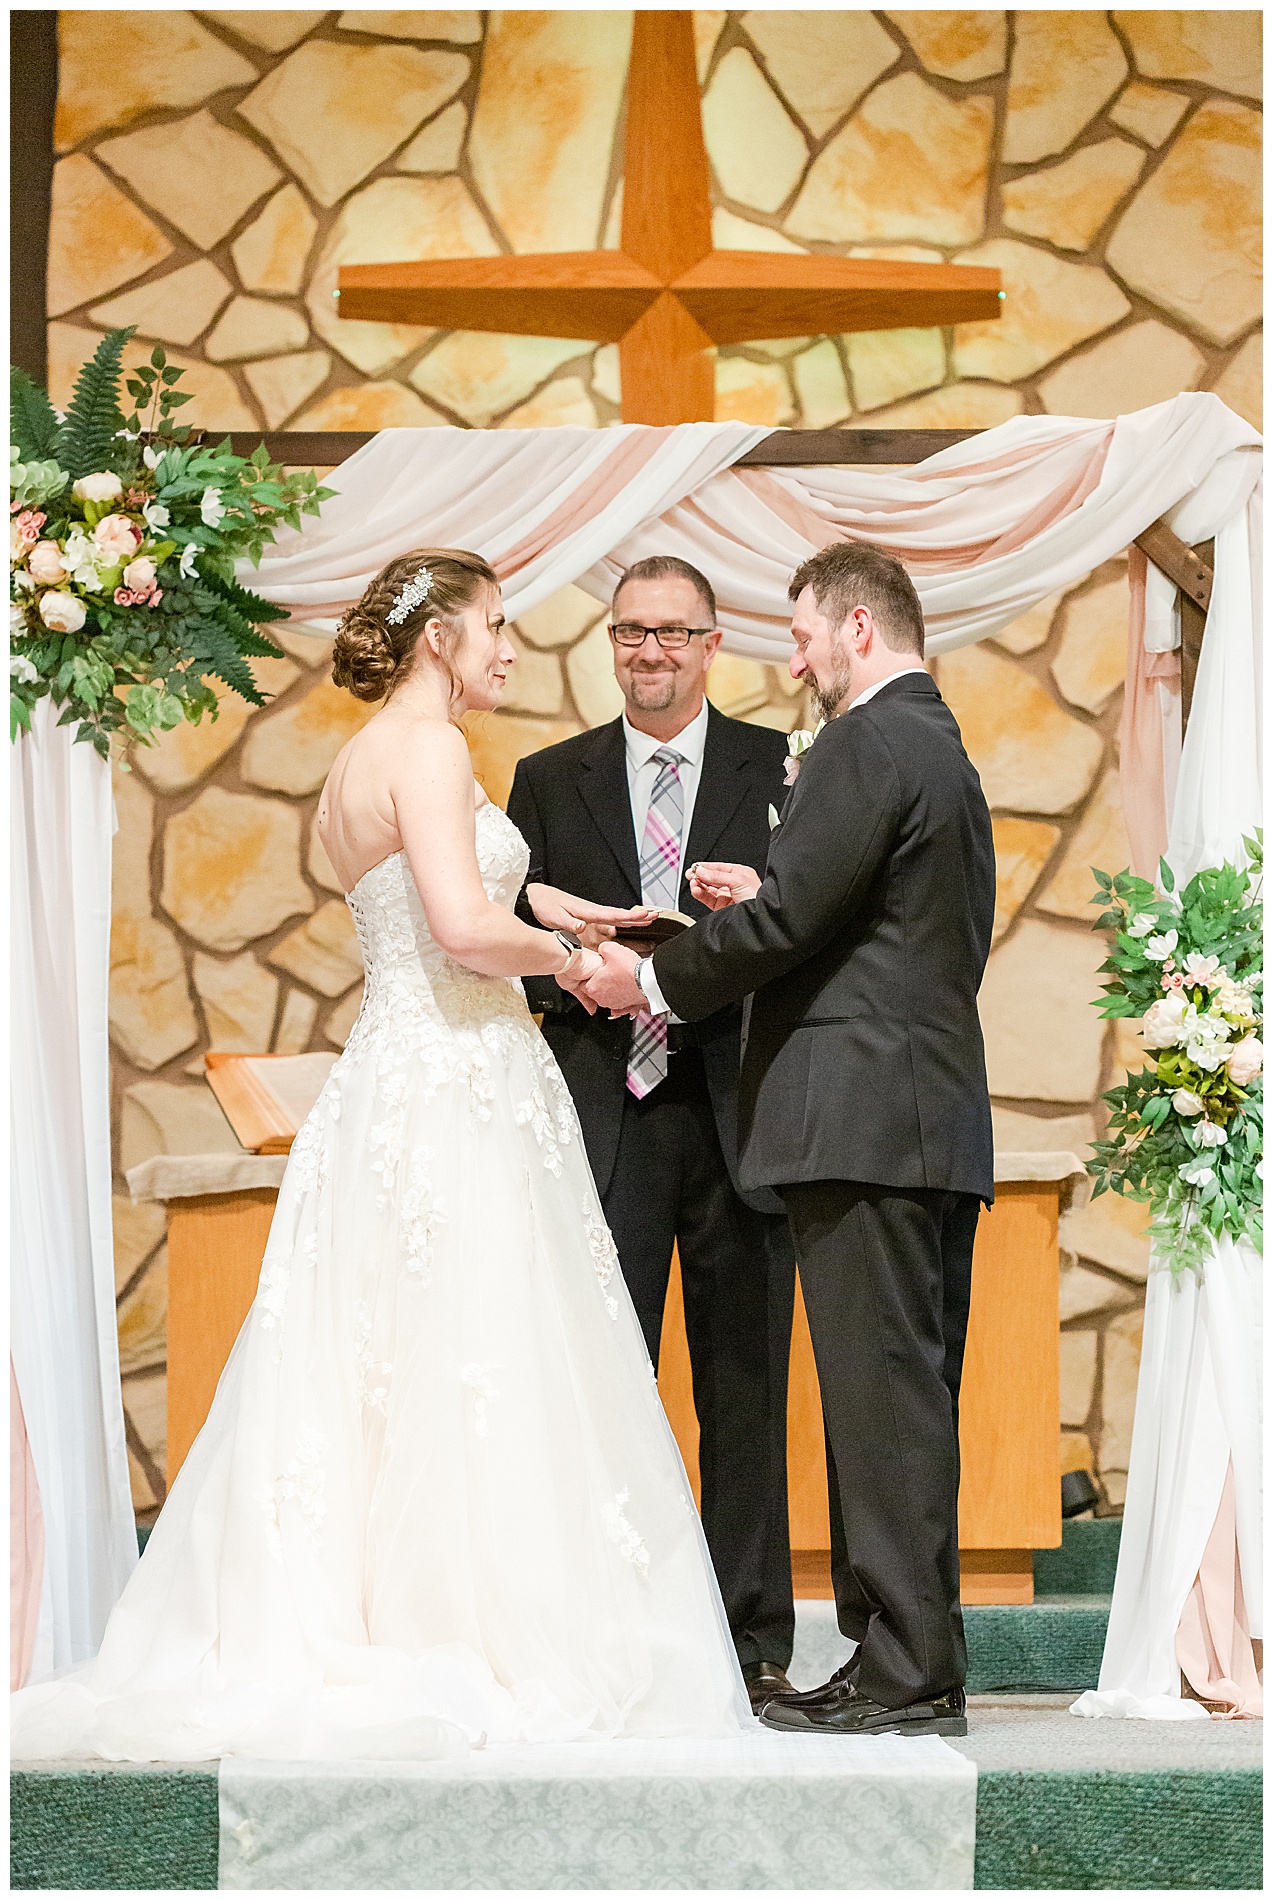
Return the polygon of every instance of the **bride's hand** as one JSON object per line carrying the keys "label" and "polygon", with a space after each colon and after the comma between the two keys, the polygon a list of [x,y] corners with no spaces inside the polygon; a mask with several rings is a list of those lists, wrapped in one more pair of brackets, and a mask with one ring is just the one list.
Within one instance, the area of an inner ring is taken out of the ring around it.
{"label": "bride's hand", "polygon": [[586,993],[586,985],[603,967],[602,959],[596,951],[582,947],[556,977],[559,987],[576,997],[590,1014],[596,1013],[597,1006]]}
{"label": "bride's hand", "polygon": [[650,908],[625,909],[593,903],[556,888],[543,884],[527,884],[526,897],[538,923],[545,928],[563,930],[576,935],[588,951],[595,951],[600,942],[614,938],[616,925],[648,923],[656,913]]}

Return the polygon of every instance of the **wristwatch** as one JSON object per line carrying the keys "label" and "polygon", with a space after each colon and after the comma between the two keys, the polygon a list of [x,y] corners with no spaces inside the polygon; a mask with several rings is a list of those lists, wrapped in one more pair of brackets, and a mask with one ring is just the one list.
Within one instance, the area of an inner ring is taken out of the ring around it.
{"label": "wristwatch", "polygon": [[[551,933],[567,952],[568,960],[578,951],[582,948],[580,939],[572,933],[562,930],[554,929]],[[568,964],[563,967],[563,972],[568,966]]]}

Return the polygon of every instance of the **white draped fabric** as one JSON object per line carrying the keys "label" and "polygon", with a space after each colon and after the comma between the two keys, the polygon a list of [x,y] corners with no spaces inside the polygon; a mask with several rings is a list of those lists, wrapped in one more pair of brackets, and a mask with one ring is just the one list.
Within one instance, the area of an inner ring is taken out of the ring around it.
{"label": "white draped fabric", "polygon": [[71,728],[56,728],[56,711],[46,699],[35,710],[31,731],[11,748],[11,1245],[12,1356],[42,1505],[46,1543],[38,1628],[29,1682],[95,1654],[107,1618],[137,1559],[118,1365],[112,1240],[107,1012],[113,812],[109,768],[88,745],[73,745]]}
{"label": "white draped fabric", "polygon": [[317,522],[276,542],[257,572],[244,565],[240,578],[305,620],[330,623],[389,558],[421,544],[468,546],[487,556],[500,573],[511,618],[573,581],[606,601],[623,566],[654,552],[679,554],[704,570],[717,592],[726,651],[783,664],[789,656],[787,584],[794,567],[817,547],[842,539],[873,539],[906,559],[923,603],[935,655],[988,636],[1056,589],[1075,584],[1160,517],[1188,502],[1206,518],[1239,513],[1259,473],[1259,436],[1211,394],[1188,394],[1112,422],[1022,416],[909,468],[734,469],[731,465],[768,432],[738,424],[691,424],[678,429],[475,431],[444,429],[384,432],[325,479],[340,491]]}
{"label": "white draped fabric", "polygon": [[[1251,1635],[1262,1634],[1262,1259],[1249,1244],[1224,1240],[1199,1273],[1176,1276],[1155,1261],[1149,1274],[1142,1353],[1119,1563],[1099,1688],[1079,1698],[1076,1714],[1185,1719],[1206,1714],[1199,1703],[1182,1698],[1175,1636],[1218,1514],[1227,1472],[1232,1465],[1239,1567]],[[1168,857],[1179,884],[1201,869],[1243,856],[1242,839],[1261,823],[1260,696],[1262,682],[1260,601],[1261,491],[1258,483],[1234,510],[1220,497],[1209,510],[1191,503],[1176,516],[1177,531],[1192,542],[1216,534],[1215,583],[1171,817]]]}

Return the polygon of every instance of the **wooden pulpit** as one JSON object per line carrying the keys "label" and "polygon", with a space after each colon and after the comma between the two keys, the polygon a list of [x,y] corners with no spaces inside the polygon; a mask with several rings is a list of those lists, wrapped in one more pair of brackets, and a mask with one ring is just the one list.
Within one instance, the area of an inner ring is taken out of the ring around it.
{"label": "wooden pulpit", "polygon": [[[1060,1545],[1059,1416],[1058,1217],[1070,1178],[1083,1170],[1071,1154],[998,1155],[996,1203],[982,1215],[977,1237],[961,1407],[960,1550],[965,1602],[1020,1603],[1033,1600],[1032,1552]],[[168,1483],[176,1475],[207,1414],[216,1385],[255,1291],[285,1158],[218,1153],[204,1156],[158,1156],[129,1173],[133,1196],[164,1201],[168,1211]],[[793,1572],[798,1597],[830,1597],[829,1522],[821,1405],[807,1322],[798,1292],[790,1369],[788,1466]],[[698,1496],[697,1420],[694,1413],[678,1270],[674,1264],[660,1353],[660,1392]]]}

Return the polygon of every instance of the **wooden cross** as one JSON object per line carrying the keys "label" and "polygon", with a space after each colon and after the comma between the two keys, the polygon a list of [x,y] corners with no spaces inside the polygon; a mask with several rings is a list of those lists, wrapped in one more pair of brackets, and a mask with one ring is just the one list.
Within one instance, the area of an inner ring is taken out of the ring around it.
{"label": "wooden cross", "polygon": [[996,318],[1002,308],[999,271],[976,267],[713,249],[708,161],[703,138],[691,12],[638,9],[634,22],[627,100],[621,249],[345,266],[339,272],[340,317],[482,331],[618,342],[624,421],[662,425],[714,419],[713,346],[770,338],[941,325]]}

